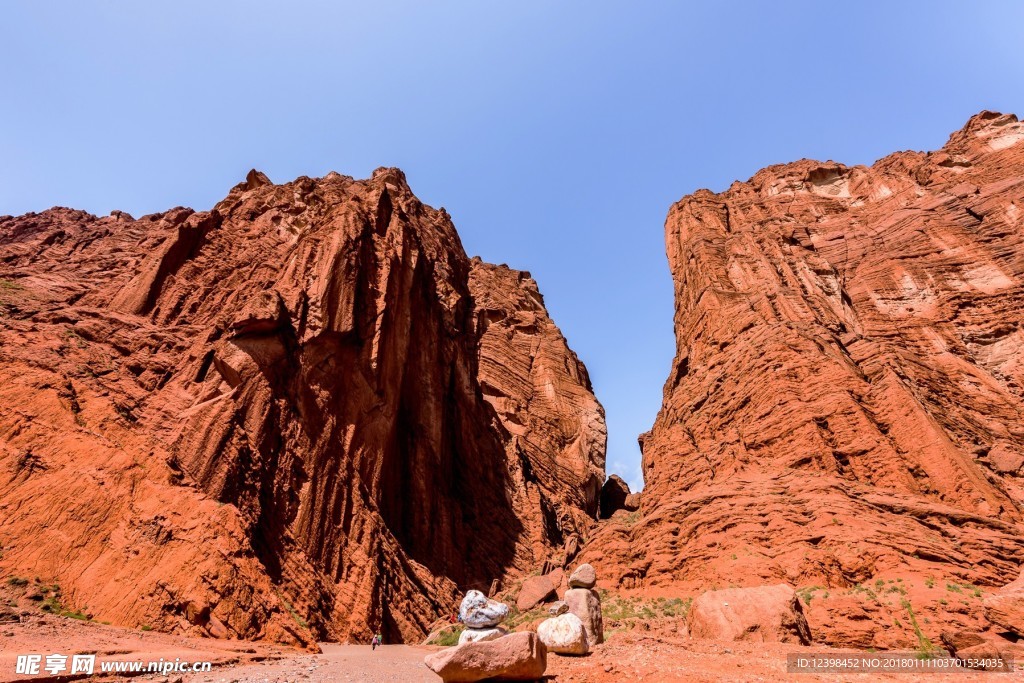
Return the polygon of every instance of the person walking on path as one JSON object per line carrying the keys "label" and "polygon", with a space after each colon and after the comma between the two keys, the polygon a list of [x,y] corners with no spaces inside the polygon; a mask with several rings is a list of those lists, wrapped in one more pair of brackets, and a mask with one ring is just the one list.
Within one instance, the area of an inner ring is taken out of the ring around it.
{"label": "person walking on path", "polygon": [[372,649],[375,650],[377,646],[382,645],[382,635],[378,633],[373,636],[372,641]]}

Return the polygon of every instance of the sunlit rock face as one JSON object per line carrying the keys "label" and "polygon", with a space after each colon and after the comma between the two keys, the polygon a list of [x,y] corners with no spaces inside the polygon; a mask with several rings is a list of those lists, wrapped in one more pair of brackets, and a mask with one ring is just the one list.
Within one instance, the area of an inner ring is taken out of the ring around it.
{"label": "sunlit rock face", "polygon": [[709,586],[789,584],[847,588],[877,575],[936,577],[983,585],[1001,585],[1016,577],[1024,555],[1021,521],[1024,412],[1024,128],[1013,115],[977,114],[936,153],[897,152],[868,167],[806,160],[768,168],[720,193],[701,190],[672,205],[665,226],[667,255],[674,282],[676,353],[656,423],[641,439],[645,484],[639,521],[607,525],[584,553],[589,561],[615,567],[619,586],[681,585]]}
{"label": "sunlit rock face", "polygon": [[549,317],[529,276],[468,259],[448,214],[418,202],[398,169],[380,169],[367,181],[334,174],[276,185],[255,170],[208,213],[181,208],[136,219],[119,212],[104,218],[62,208],[0,221],[0,570],[59,581],[69,604],[88,607],[97,619],[169,630],[312,644],[318,639],[365,638],[381,630],[390,641],[419,638],[437,617],[449,614],[464,591],[521,574],[561,553],[562,543],[596,515],[596,491],[603,477],[605,424],[585,371]]}

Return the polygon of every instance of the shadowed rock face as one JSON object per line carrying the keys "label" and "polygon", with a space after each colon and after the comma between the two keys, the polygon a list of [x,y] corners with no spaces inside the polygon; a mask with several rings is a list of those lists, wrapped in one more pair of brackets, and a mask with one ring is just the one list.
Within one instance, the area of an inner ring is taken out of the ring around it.
{"label": "shadowed rock face", "polygon": [[674,204],[666,221],[666,246],[675,288],[676,355],[655,426],[641,438],[645,482],[641,521],[631,528],[609,524],[583,554],[590,562],[616,562],[620,586],[651,585],[688,581],[698,585],[759,585],[784,581],[794,585],[850,586],[880,573],[946,577],[992,587],[1012,580],[1024,558],[1022,466],[1024,462],[1024,364],[1024,128],[1015,117],[985,112],[974,117],[937,153],[896,152],[868,167],[804,161],[770,167],[718,194],[702,190]]}
{"label": "shadowed rock face", "polygon": [[598,513],[599,495],[604,476],[606,433],[604,410],[593,394],[588,373],[548,315],[541,295],[529,273],[495,266],[474,258],[471,263],[470,290],[473,297],[478,337],[478,377],[484,398],[493,408],[509,435],[506,440],[509,463],[513,463],[515,489],[526,494],[521,506],[531,510],[529,534],[535,555],[543,555],[552,544],[561,546],[571,534],[583,536]]}
{"label": "shadowed rock face", "polygon": [[[179,209],[134,220],[120,212],[104,219],[62,208],[0,221],[0,538],[3,571],[53,577],[63,584],[66,601],[103,619],[164,629],[302,642],[367,636],[380,628],[391,641],[417,637],[468,588],[487,589],[493,579],[517,574],[546,559],[596,511],[594,482],[603,478],[604,422],[584,369],[547,316],[533,281],[516,272],[468,260],[447,213],[420,204],[396,169],[380,169],[366,182],[335,174],[276,186],[255,171],[209,213]],[[499,385],[517,409],[496,413],[491,381],[513,347],[512,366],[535,354],[537,360],[525,375]],[[493,341],[499,327],[484,328],[494,315],[508,322],[509,334],[530,336],[530,350],[514,340],[509,348]],[[520,442],[518,427],[536,420],[553,425],[538,444]],[[489,301],[495,278],[505,289]],[[530,331],[517,322],[528,317],[536,322]]]}

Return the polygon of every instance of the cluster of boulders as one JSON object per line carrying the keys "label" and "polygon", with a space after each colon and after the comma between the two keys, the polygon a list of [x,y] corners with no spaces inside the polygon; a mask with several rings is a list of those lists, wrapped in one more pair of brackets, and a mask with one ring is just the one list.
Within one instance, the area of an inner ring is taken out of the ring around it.
{"label": "cluster of boulders", "polygon": [[426,656],[423,662],[447,683],[467,683],[495,678],[507,680],[534,680],[542,677],[546,668],[547,649],[534,632],[510,633],[500,625],[508,617],[509,609],[506,604],[488,598],[478,591],[470,590],[460,605],[460,619],[465,626],[458,645]]}
{"label": "cluster of boulders", "polygon": [[460,636],[459,643],[461,645],[467,642],[482,642],[496,639],[509,633],[500,625],[507,617],[510,609],[506,604],[486,598],[480,591],[472,590],[467,593],[460,606],[460,618],[465,627]]}
{"label": "cluster of boulders", "polygon": [[[502,626],[509,613],[508,605],[489,598],[479,591],[469,590],[460,606],[459,616],[464,628],[460,635],[458,645],[427,655],[424,663],[447,683],[479,681],[494,678],[509,680],[533,680],[543,676],[548,652],[564,655],[586,655],[594,645],[604,642],[600,597],[595,590],[596,572],[590,564],[582,564],[569,577],[563,599],[553,602],[548,608],[549,617],[536,625],[536,633],[529,631],[510,633]],[[524,582],[525,602],[531,606],[557,598],[556,586],[562,581],[552,584],[552,576],[543,575],[544,582]],[[524,600],[518,600],[517,605],[524,604]]]}
{"label": "cluster of boulders", "polygon": [[604,639],[600,596],[594,589],[596,582],[596,572],[590,564],[582,564],[569,577],[569,588],[565,592],[563,600],[556,602],[549,607],[549,612],[552,616],[539,624],[537,628],[537,635],[547,647],[549,651],[565,655],[582,655],[587,653],[592,646],[602,643]]}

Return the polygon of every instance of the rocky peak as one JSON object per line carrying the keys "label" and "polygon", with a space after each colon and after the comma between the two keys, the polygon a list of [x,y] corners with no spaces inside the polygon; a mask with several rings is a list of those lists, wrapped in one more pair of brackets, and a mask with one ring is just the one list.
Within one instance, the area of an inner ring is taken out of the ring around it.
{"label": "rocky peak", "polygon": [[[0,289],[0,378],[11,380],[0,392],[0,432],[8,435],[0,460],[19,476],[0,480],[0,535],[9,549],[0,560],[3,570],[52,577],[100,619],[177,631],[301,642],[363,636],[381,629],[391,641],[421,637],[435,617],[449,612],[459,592],[518,575],[558,555],[567,536],[579,535],[596,510],[596,483],[603,479],[605,423],[584,369],[544,310],[536,284],[467,258],[448,214],[420,203],[398,169],[378,169],[367,181],[333,174],[276,185],[255,169],[209,212],[178,209],[133,220],[124,215],[101,218],[64,209],[0,221],[0,283],[16,283]],[[62,545],[65,538],[95,539],[69,555]],[[498,310],[504,321],[482,330],[477,322]],[[42,466],[18,470],[27,452]],[[69,510],[56,522],[45,510]]]}

